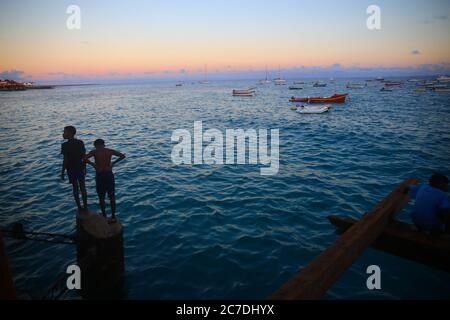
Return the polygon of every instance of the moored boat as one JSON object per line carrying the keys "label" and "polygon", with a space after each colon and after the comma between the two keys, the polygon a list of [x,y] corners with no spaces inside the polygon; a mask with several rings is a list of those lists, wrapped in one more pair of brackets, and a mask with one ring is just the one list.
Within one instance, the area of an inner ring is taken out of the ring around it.
{"label": "moored boat", "polygon": [[301,106],[297,107],[296,112],[302,114],[319,114],[323,113],[328,112],[331,106],[330,105],[327,105],[323,106]]}
{"label": "moored boat", "polygon": [[326,87],[327,85],[328,84],[319,81],[317,83],[316,81],[313,85],[313,87]]}
{"label": "moored boat", "polygon": [[441,76],[436,79],[436,80],[440,82],[450,82],[450,76]]}
{"label": "moored boat", "polygon": [[286,85],[286,80],[285,80],[281,78],[278,78],[274,79],[274,84],[277,85]]}
{"label": "moored boat", "polygon": [[250,97],[254,95],[256,91],[255,88],[248,88],[250,89],[240,90],[233,90],[232,92],[233,96],[235,96]]}
{"label": "moored boat", "polygon": [[298,86],[289,86],[289,90],[302,90],[303,88],[304,87]]}
{"label": "moored boat", "polygon": [[437,92],[450,92],[450,87],[445,87],[447,88],[434,88],[434,90],[432,91]]}
{"label": "moored boat", "polygon": [[290,102],[299,102],[320,103],[343,103],[345,102],[348,95],[349,94],[335,94],[335,95],[328,97],[306,97],[302,98],[298,97],[291,97]]}

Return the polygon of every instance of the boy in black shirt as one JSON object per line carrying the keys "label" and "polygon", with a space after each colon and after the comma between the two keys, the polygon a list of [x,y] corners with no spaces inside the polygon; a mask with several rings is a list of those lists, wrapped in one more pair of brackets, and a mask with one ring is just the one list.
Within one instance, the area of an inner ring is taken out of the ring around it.
{"label": "boy in black shirt", "polygon": [[[62,144],[61,153],[64,157],[61,173],[61,179],[64,180],[64,176],[66,169],[69,181],[72,185],[74,198],[79,211],[83,210],[87,210],[87,194],[85,185],[86,165],[84,159],[86,151],[83,141],[75,139],[74,137],[76,133],[76,128],[72,126],[68,126],[64,128],[63,137],[64,139],[69,140]],[[81,190],[83,203],[83,207],[81,207],[79,195],[79,190]]]}

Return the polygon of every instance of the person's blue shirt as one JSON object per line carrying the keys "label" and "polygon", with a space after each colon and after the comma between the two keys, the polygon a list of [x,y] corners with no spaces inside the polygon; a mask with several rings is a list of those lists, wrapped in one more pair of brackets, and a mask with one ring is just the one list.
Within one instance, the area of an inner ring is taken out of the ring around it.
{"label": "person's blue shirt", "polygon": [[444,227],[444,223],[438,215],[441,210],[450,208],[450,202],[448,194],[443,191],[426,184],[416,185],[410,187],[410,195],[415,201],[415,203],[412,212],[412,220],[417,227],[430,231],[442,231]]}

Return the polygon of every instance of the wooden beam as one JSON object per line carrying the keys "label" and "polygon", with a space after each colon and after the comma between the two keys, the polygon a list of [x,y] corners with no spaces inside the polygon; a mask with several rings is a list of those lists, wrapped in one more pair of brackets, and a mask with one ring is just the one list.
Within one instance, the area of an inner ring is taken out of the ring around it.
{"label": "wooden beam", "polygon": [[[450,235],[443,234],[441,235],[431,235],[419,231],[409,224],[397,221],[393,221],[387,226],[383,232],[372,245],[373,248],[413,261],[435,268],[448,272],[450,272]],[[345,231],[355,224],[358,220],[346,217],[334,216],[328,216],[329,221],[340,230]]]}
{"label": "wooden beam", "polygon": [[270,298],[286,300],[304,299],[308,300],[319,299],[339,278],[354,262],[366,249],[371,243],[375,241],[389,222],[403,207],[408,202],[409,196],[403,191],[409,186],[418,182],[416,179],[407,179],[402,183],[377,205],[369,211],[356,223],[350,228],[327,249],[274,293]]}

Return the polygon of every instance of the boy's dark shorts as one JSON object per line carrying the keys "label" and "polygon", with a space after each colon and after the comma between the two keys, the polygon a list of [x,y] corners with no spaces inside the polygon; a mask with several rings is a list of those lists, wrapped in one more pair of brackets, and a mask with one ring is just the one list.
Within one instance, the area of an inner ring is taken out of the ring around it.
{"label": "boy's dark shorts", "polygon": [[84,170],[71,169],[67,169],[67,174],[69,181],[70,184],[72,184],[77,181],[78,182],[84,182],[85,180],[85,175]]}
{"label": "boy's dark shorts", "polygon": [[113,172],[101,172],[96,174],[96,189],[98,196],[100,199],[104,199],[106,194],[107,193],[108,193],[108,197],[111,198],[115,197],[115,180]]}

